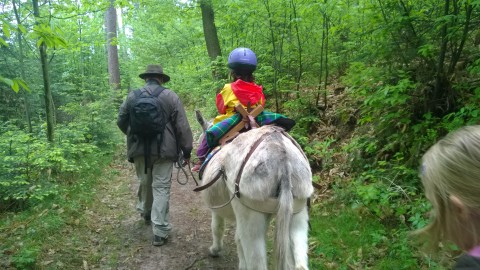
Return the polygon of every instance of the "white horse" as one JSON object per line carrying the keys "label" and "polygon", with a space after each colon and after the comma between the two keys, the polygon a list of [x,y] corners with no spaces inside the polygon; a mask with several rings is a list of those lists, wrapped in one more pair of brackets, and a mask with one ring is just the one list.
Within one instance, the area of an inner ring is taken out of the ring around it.
{"label": "white horse", "polygon": [[275,269],[283,270],[298,269],[308,269],[308,215],[306,202],[313,192],[311,168],[305,155],[296,142],[279,127],[271,126],[264,126],[238,135],[231,143],[224,145],[220,151],[210,160],[203,172],[202,185],[215,181],[211,186],[202,190],[203,198],[212,213],[212,228],[213,244],[209,249],[211,256],[219,256],[222,249],[225,224],[225,219],[236,221],[236,228],[235,237],[239,262],[239,269],[267,269],[266,235],[271,218],[275,215],[276,221],[274,246],[275,252]]}

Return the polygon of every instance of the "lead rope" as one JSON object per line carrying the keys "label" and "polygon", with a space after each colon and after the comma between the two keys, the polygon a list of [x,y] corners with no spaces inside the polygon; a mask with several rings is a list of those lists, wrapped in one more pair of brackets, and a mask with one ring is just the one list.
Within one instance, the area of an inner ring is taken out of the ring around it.
{"label": "lead rope", "polygon": [[[186,185],[188,182],[189,177],[187,171],[185,170],[185,166],[182,166],[184,162],[184,160],[183,155],[179,155],[178,159],[174,162],[174,165],[177,170],[176,178],[177,182],[181,185]],[[191,175],[196,185],[197,187],[198,185],[198,183],[195,177],[191,171],[190,162],[187,165]],[[185,182],[182,182],[180,179],[180,171],[182,171],[184,173],[185,177]]]}

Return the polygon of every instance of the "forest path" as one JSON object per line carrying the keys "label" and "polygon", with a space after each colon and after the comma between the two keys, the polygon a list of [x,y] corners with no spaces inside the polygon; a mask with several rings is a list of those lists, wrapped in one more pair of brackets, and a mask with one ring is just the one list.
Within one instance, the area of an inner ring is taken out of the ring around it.
{"label": "forest path", "polygon": [[[116,248],[116,258],[108,258],[112,255],[107,255],[101,260],[108,261],[111,266],[112,259],[117,262],[113,269],[142,269],[146,270],[153,269],[170,269],[174,270],[187,269],[236,269],[238,264],[234,239],[234,224],[230,222],[226,227],[225,246],[224,253],[219,258],[213,258],[208,255],[208,247],[212,244],[210,227],[211,217],[210,212],[203,202],[199,193],[194,192],[195,183],[189,173],[187,185],[181,185],[177,180],[177,168],[173,169],[170,205],[170,219],[173,229],[166,245],[158,247],[151,245],[153,235],[151,225],[145,225],[143,220],[135,209],[136,195],[138,184],[136,179],[133,165],[125,161],[117,161],[111,166],[119,172],[116,179],[110,179],[117,184],[113,189],[110,185],[105,185],[96,193],[99,200],[114,206],[107,208],[114,212],[110,213],[119,224],[117,230],[120,246]],[[180,171],[179,182],[187,181],[185,174]],[[109,226],[108,218],[104,225]]]}

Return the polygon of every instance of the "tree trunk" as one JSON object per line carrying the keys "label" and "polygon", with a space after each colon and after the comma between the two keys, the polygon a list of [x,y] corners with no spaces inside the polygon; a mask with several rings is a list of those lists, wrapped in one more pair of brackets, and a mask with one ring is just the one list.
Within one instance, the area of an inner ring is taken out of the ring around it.
{"label": "tree trunk", "polygon": [[[441,42],[440,50],[438,55],[437,62],[435,82],[433,92],[429,98],[428,102],[429,104],[429,111],[432,111],[435,115],[439,116],[443,116],[448,110],[450,105],[449,102],[445,102],[448,94],[447,93],[450,86],[449,81],[446,75],[444,66],[445,58],[447,52],[448,38],[448,23],[444,21],[444,23],[440,30]],[[444,7],[444,16],[449,16],[449,8],[450,0],[445,0]]]}
{"label": "tree trunk", "polygon": [[[214,19],[214,12],[211,0],[200,0],[200,6],[202,14],[203,29],[205,38],[208,55],[212,62],[216,60],[218,56],[221,56],[221,51]],[[212,70],[212,74],[215,80],[221,78],[221,73],[217,67],[213,65]]]}
{"label": "tree trunk", "polygon": [[[302,48],[302,44],[300,38],[299,28],[298,26],[299,22],[300,21],[296,20],[294,25],[296,33],[296,38],[298,49],[298,66],[296,78],[295,82],[296,84],[296,98],[299,99],[300,97],[300,84],[302,76],[303,70],[302,53],[303,55]],[[294,19],[297,19],[296,5],[294,1],[295,0],[291,0],[291,3]]]}
{"label": "tree trunk", "polygon": [[326,34],[325,35],[326,29],[326,18],[327,16],[325,11],[323,11],[323,17],[322,15],[323,20],[322,25],[323,25],[322,30],[321,44],[320,51],[320,60],[319,77],[318,75],[319,80],[318,85],[315,106],[318,106],[319,101],[321,92],[322,90],[322,85],[324,61],[323,57],[324,55],[325,42],[325,38]]}
{"label": "tree trunk", "polygon": [[269,1],[268,0],[264,0],[264,4],[266,9],[269,23],[269,27],[270,33],[273,52],[272,63],[274,75],[273,76],[273,88],[272,90],[274,94],[275,100],[275,105],[276,111],[278,114],[279,110],[279,98],[277,88],[278,69],[277,50],[275,36],[274,31],[275,27],[274,27],[272,19],[272,15],[270,9]]}
{"label": "tree trunk", "polygon": [[452,58],[448,71],[449,76],[453,73],[462,53],[464,46],[469,34],[470,28],[471,16],[473,11],[473,7],[471,3],[465,3],[465,21],[462,35],[459,46],[453,50],[452,57]]}
{"label": "tree trunk", "polygon": [[[42,42],[39,47],[40,58],[41,62],[43,79],[44,85],[44,94],[46,111],[47,129],[47,140],[52,143],[54,139],[54,108],[52,95],[50,87],[47,58],[46,47],[45,42]],[[38,24],[39,15],[39,11],[38,0],[32,0],[34,15],[36,19],[36,23]]]}
{"label": "tree trunk", "polygon": [[105,19],[105,23],[107,35],[107,44],[108,62],[109,82],[113,89],[118,90],[121,88],[120,79],[119,60],[118,56],[117,39],[117,19],[116,10],[114,6],[114,0],[110,0],[110,7],[106,12]]}
{"label": "tree trunk", "polygon": [[[17,34],[17,37],[19,45],[19,62],[21,75],[21,79],[25,81],[26,76],[25,75],[24,54],[23,42],[22,41],[23,33],[18,26]],[[28,100],[28,95],[27,91],[23,90],[22,93],[23,93],[23,97],[25,113],[26,120],[28,128],[28,132],[31,133],[33,132],[32,127],[31,119],[29,109],[30,111],[30,108]],[[15,16],[17,24],[19,26],[21,25],[21,22],[15,2],[17,1],[13,0],[12,3]]]}
{"label": "tree trunk", "polygon": [[[329,17],[327,16],[325,16],[325,27],[326,31],[325,42],[325,70],[324,89],[324,107],[326,111],[328,105],[327,94],[327,89],[329,72],[328,62],[329,64],[328,58],[329,38]],[[326,3],[327,0],[325,0]]]}

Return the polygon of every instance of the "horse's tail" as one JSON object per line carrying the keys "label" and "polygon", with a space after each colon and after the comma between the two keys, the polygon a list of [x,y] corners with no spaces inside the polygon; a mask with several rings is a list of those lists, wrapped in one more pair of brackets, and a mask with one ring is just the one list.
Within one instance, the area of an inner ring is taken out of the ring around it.
{"label": "horse's tail", "polygon": [[280,193],[278,198],[279,202],[279,206],[276,218],[276,225],[275,240],[276,246],[275,251],[276,269],[282,270],[289,269],[293,269],[294,261],[291,249],[291,245],[290,226],[293,213],[293,198],[291,182],[291,165],[287,162],[281,167],[280,176]]}

